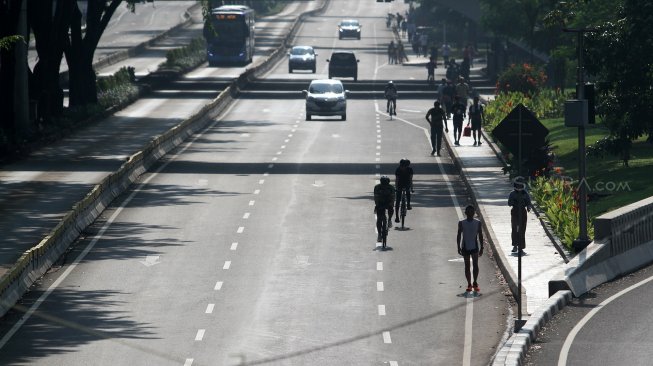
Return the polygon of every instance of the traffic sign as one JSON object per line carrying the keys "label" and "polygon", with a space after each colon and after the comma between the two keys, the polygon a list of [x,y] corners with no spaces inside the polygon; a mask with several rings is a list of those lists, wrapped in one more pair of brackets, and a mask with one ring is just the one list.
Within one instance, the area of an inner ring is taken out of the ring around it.
{"label": "traffic sign", "polygon": [[[547,128],[540,122],[530,110],[520,103],[492,130],[492,135],[514,155],[518,155],[519,151],[519,143],[521,138],[521,147],[523,156],[527,156],[532,150],[542,147],[549,132]],[[521,137],[520,135],[520,122],[521,124]]]}

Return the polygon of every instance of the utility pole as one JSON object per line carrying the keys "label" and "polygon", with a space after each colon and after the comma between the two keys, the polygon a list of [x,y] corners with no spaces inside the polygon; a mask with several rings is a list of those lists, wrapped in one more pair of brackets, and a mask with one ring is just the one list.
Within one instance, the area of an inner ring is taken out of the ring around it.
{"label": "utility pole", "polygon": [[584,95],[584,78],[583,55],[583,39],[585,33],[597,31],[595,29],[585,28],[564,28],[562,32],[577,33],[577,55],[578,59],[577,74],[576,98],[585,110],[580,114],[583,116],[580,121],[576,121],[572,124],[565,120],[566,125],[578,126],[578,136],[579,182],[578,191],[579,209],[579,236],[573,241],[572,246],[577,253],[583,250],[591,241],[588,236],[587,194],[586,167],[585,129],[587,125],[587,102]]}

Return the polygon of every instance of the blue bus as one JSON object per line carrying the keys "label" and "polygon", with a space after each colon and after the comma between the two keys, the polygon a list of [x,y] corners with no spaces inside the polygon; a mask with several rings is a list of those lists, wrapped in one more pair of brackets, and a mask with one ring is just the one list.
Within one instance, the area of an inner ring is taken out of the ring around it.
{"label": "blue bus", "polygon": [[215,66],[219,64],[238,63],[247,63],[251,62],[254,54],[254,47],[255,13],[253,9],[243,5],[225,5],[211,10],[210,19],[205,23],[203,33],[207,43],[207,57],[209,66]]}

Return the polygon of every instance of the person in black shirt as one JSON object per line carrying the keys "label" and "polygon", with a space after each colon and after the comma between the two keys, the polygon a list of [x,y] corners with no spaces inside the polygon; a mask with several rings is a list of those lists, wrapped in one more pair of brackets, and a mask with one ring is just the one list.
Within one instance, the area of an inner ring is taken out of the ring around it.
{"label": "person in black shirt", "polygon": [[406,191],[406,195],[407,209],[410,210],[412,209],[411,204],[412,180],[414,172],[411,166],[410,168],[410,160],[406,159],[401,159],[399,163],[399,167],[396,169],[395,174],[396,197],[395,206],[395,222],[399,222],[399,208],[401,200],[401,193],[404,188]]}
{"label": "person in black shirt", "polygon": [[454,144],[458,146],[460,145],[459,143],[462,132],[462,127],[466,113],[466,107],[460,100],[460,96],[455,96],[455,100],[452,107],[453,117],[453,128],[454,140],[455,140]]}
{"label": "person in black shirt", "polygon": [[433,108],[429,109],[425,117],[429,123],[431,127],[431,138],[432,150],[431,155],[435,155],[437,151],[437,156],[440,156],[440,151],[442,142],[443,132],[443,126],[446,132],[448,132],[445,113],[441,107],[439,101],[435,101]]}

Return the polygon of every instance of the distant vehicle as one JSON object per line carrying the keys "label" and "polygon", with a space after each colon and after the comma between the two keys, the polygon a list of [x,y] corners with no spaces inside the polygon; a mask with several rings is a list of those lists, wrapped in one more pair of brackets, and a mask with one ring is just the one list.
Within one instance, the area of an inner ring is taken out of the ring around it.
{"label": "distant vehicle", "polygon": [[254,50],[255,11],[247,6],[239,5],[226,5],[212,9],[209,18],[204,25],[203,35],[207,42],[207,57],[209,66],[215,66],[220,64],[237,63],[249,63],[253,60]]}
{"label": "distant vehicle", "polygon": [[322,80],[313,80],[310,84],[308,90],[302,90],[306,97],[306,120],[311,120],[313,115],[332,116],[340,116],[342,120],[346,120],[346,95],[348,91],[345,90],[341,81],[337,80],[330,80],[324,79]]}
{"label": "distant vehicle", "polygon": [[294,46],[288,54],[289,56],[289,63],[288,65],[289,73],[292,73],[294,69],[298,69],[311,70],[314,74],[316,71],[316,57],[317,55],[314,50],[312,46]]}
{"label": "distant vehicle", "polygon": [[352,19],[346,19],[342,20],[338,26],[339,30],[339,39],[342,39],[346,37],[357,38],[359,41],[361,38],[361,26],[358,20]]}
{"label": "distant vehicle", "polygon": [[329,64],[328,73],[328,78],[330,79],[334,77],[353,77],[355,82],[357,79],[357,64],[359,61],[355,56],[353,52],[349,51],[336,51],[332,53],[331,58],[326,60]]}

